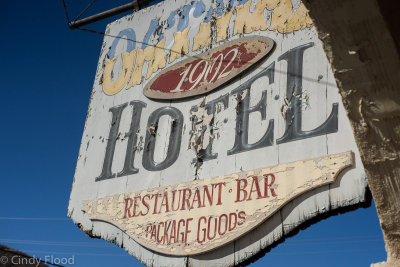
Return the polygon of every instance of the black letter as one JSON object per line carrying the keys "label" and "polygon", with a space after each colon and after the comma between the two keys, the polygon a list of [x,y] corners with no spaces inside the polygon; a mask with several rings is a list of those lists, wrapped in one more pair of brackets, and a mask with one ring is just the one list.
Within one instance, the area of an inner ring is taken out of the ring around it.
{"label": "black letter", "polygon": [[130,131],[124,136],[129,136],[128,139],[127,148],[125,158],[124,166],[122,171],[117,174],[117,178],[118,177],[124,176],[137,173],[140,170],[134,167],[134,161],[136,149],[137,141],[137,133],[139,129],[140,121],[142,110],[146,105],[146,103],[139,101],[133,101],[129,104],[133,106],[132,120],[131,120]]}
{"label": "black letter", "polygon": [[[256,80],[263,76],[267,76],[271,85],[274,81],[274,70],[275,64],[273,63],[248,81],[231,92],[238,95],[238,105],[236,123],[236,128],[235,143],[232,149],[226,153],[230,155],[268,146],[273,145],[273,139],[274,119],[270,120],[267,130],[263,137],[257,142],[253,144],[248,144],[249,114],[256,111],[261,113],[262,120],[266,120],[267,90],[263,91],[261,99],[258,104],[252,107],[249,107],[251,86]],[[247,90],[246,96],[242,99],[239,99],[245,90]]]}
{"label": "black letter", "polygon": [[287,83],[286,98],[289,104],[288,108],[286,111],[286,127],[285,132],[281,138],[277,139],[276,143],[279,144],[288,142],[317,136],[337,132],[338,130],[338,104],[334,103],[332,106],[332,111],[326,121],[318,127],[309,131],[301,131],[302,119],[302,77],[303,57],[304,51],[308,48],[312,47],[314,44],[313,42],[291,49],[279,57],[278,61],[283,60],[287,60]]}
{"label": "black letter", "polygon": [[144,102],[138,101],[133,101],[129,104],[133,106],[132,120],[130,128],[126,154],[125,159],[124,167],[122,171],[117,174],[112,174],[111,170],[114,154],[115,149],[116,141],[118,137],[118,133],[121,117],[123,111],[126,107],[128,103],[127,103],[110,108],[109,112],[112,112],[112,119],[106,150],[103,166],[102,172],[99,177],[96,177],[95,182],[108,179],[127,175],[137,173],[138,169],[134,167],[133,163],[134,159],[135,147],[137,142],[137,138],[136,134],[140,123],[140,119],[143,107],[147,106]]}
{"label": "black letter", "polygon": [[[165,169],[172,165],[175,162],[179,155],[181,141],[181,137],[183,122],[183,116],[181,112],[177,109],[173,107],[163,107],[154,111],[150,116],[148,121],[145,145],[142,161],[143,166],[146,170],[153,171],[157,171]],[[164,115],[168,115],[173,119],[172,124],[167,154],[167,155],[163,162],[157,163],[154,160],[154,151],[159,118]]]}
{"label": "black letter", "polygon": [[116,142],[118,135],[118,133],[121,117],[122,112],[126,107],[128,103],[120,105],[110,108],[109,110],[112,114],[112,118],[110,130],[106,148],[105,156],[102,171],[99,177],[95,177],[95,182],[107,179],[114,178],[116,174],[112,175],[111,169],[115,148]]}

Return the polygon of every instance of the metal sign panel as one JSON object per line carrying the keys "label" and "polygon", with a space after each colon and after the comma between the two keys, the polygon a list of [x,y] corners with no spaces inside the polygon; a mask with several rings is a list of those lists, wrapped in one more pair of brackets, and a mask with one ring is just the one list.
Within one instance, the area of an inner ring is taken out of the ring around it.
{"label": "metal sign panel", "polygon": [[307,220],[339,208],[364,202],[367,184],[350,125],[343,108],[329,65],[307,11],[301,2],[286,0],[213,1],[209,0],[191,1],[178,0],[164,2],[120,19],[108,26],[100,56],[76,170],[68,211],[69,216],[87,233],[116,243],[147,265],[227,265],[237,264],[273,244]]}

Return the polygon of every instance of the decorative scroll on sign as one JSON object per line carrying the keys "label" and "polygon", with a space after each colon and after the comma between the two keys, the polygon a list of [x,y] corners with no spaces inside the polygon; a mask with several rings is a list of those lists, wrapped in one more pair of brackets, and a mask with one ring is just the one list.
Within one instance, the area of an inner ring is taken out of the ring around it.
{"label": "decorative scroll on sign", "polygon": [[83,209],[88,215],[91,220],[98,220],[110,223],[121,229],[138,242],[144,246],[155,251],[172,255],[194,255],[208,251],[232,241],[260,224],[282,207],[285,203],[310,190],[334,182],[339,173],[344,169],[354,165],[354,157],[352,151],[313,159],[282,164],[276,166],[264,168],[169,186],[107,197],[84,202]]}
{"label": "decorative scroll on sign", "polygon": [[252,36],[229,42],[217,48],[198,55],[196,57],[190,58],[172,66],[154,77],[146,86],[143,93],[148,97],[158,99],[174,99],[187,97],[201,94],[212,91],[229,80],[233,78],[270,53],[274,45],[274,41],[268,37]]}

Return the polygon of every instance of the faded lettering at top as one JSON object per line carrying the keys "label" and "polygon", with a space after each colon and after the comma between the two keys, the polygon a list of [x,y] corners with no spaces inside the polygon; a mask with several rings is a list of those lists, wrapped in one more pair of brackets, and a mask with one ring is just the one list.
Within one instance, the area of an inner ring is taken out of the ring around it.
{"label": "faded lettering at top", "polygon": [[[102,85],[104,93],[108,95],[115,95],[124,88],[128,89],[142,83],[160,69],[164,68],[168,62],[173,63],[183,55],[188,54],[190,50],[195,51],[210,45],[212,39],[211,20],[215,20],[217,28],[215,40],[219,42],[226,40],[228,31],[232,30],[234,35],[269,30],[287,33],[313,26],[306,9],[301,2],[299,7],[294,7],[290,0],[263,0],[257,3],[255,9],[251,12],[250,4],[251,0],[245,2],[231,1],[225,7],[221,0],[216,11],[211,6],[206,13],[204,3],[200,0],[184,6],[179,10],[172,11],[167,20],[163,21],[152,20],[143,39],[141,48],[136,48],[136,32],[130,28],[122,30],[112,44],[104,62],[103,80]],[[122,69],[118,77],[112,77],[116,58],[122,56]],[[121,40],[127,41],[127,51],[118,56],[115,52],[116,47]],[[194,18],[204,16],[204,22],[194,26],[190,26],[189,15],[192,10]],[[173,28],[178,18],[177,29],[172,40],[166,40],[164,32]],[[198,32],[194,38],[192,48],[188,37],[189,27]],[[264,15],[264,9],[272,12],[269,29],[267,25],[267,19]],[[229,30],[229,22],[234,15],[234,28]],[[149,39],[153,35],[157,37],[152,45]],[[173,45],[170,49],[165,45],[172,41]],[[147,69],[142,68],[147,65]]]}

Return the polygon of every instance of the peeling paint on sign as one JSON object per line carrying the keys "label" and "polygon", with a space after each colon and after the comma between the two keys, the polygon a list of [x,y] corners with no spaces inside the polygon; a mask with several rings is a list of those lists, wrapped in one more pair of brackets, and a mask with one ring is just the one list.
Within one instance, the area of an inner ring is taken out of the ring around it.
{"label": "peeling paint on sign", "polygon": [[[367,201],[367,183],[352,131],[321,43],[304,6],[299,0],[178,0],[163,2],[117,20],[108,26],[102,48],[78,158],[68,210],[68,214],[79,227],[91,236],[103,238],[122,247],[145,264],[153,266],[230,266],[238,264],[273,245],[305,222],[333,212],[339,208],[358,205]],[[252,59],[238,62],[237,69],[216,70],[222,60],[241,59],[238,47],[243,46],[241,54]],[[187,197],[179,209],[170,207],[174,189],[176,197]],[[165,239],[159,233],[166,229],[172,230],[174,219],[176,232]],[[175,76],[167,79],[160,78],[179,67]],[[234,202],[238,191],[245,200]],[[236,219],[236,228],[225,223]],[[135,216],[146,213],[146,202],[150,209],[145,216]],[[266,183],[268,196],[264,198]],[[323,179],[332,170],[328,180]]]}

